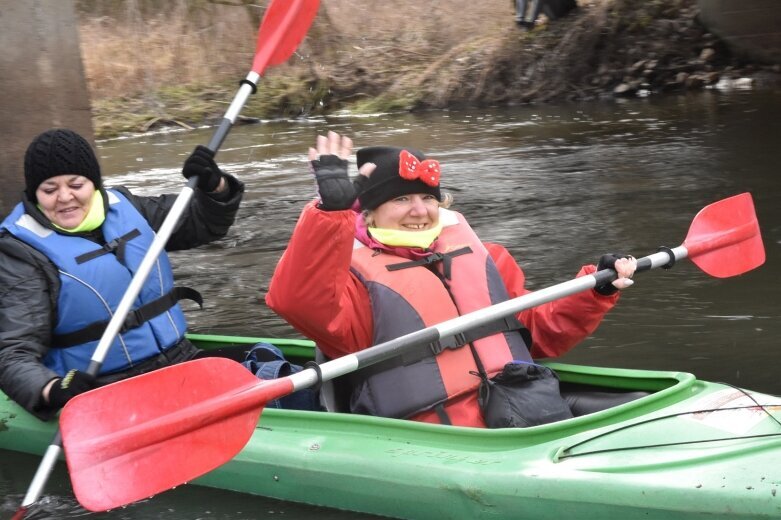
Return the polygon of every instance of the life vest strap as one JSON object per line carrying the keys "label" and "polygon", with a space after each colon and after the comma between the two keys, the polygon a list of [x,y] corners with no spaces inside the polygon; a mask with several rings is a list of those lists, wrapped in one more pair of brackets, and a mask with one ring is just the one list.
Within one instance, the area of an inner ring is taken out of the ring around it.
{"label": "life vest strap", "polygon": [[433,356],[437,355],[446,349],[458,349],[477,340],[499,333],[517,331],[527,338],[528,331],[515,316],[503,317],[468,331],[444,338],[429,344],[427,348],[420,348],[364,368],[359,371],[364,378],[396,367],[407,366]]}
{"label": "life vest strap", "polygon": [[434,410],[439,419],[441,424],[448,425],[452,425],[450,418],[445,409],[444,404],[440,403],[434,407]]}
{"label": "life vest strap", "polygon": [[421,259],[393,264],[387,266],[388,271],[394,271],[412,267],[423,266],[429,266],[441,261],[443,265],[443,273],[446,279],[451,279],[451,270],[452,258],[458,256],[465,254],[472,253],[472,249],[468,246],[446,253],[433,253]]}
{"label": "life vest strap", "polygon": [[429,347],[435,356],[446,349],[456,349],[488,336],[499,333],[514,331],[519,330],[523,335],[523,331],[527,330],[515,316],[502,317],[483,325],[455,335],[442,338],[430,344]]}
{"label": "life vest strap", "polygon": [[[175,287],[163,296],[145,304],[137,309],[130,311],[119,332],[124,333],[141,325],[166,311],[177,304],[179,300],[186,299],[194,301],[203,307],[203,299],[200,293],[192,288],[184,287]],[[100,339],[108,325],[110,320],[105,320],[92,323],[78,330],[64,334],[55,334],[52,339],[52,348],[67,348]]]}
{"label": "life vest strap", "polygon": [[116,251],[117,260],[124,265],[125,263],[125,247],[127,242],[141,235],[141,231],[136,228],[125,234],[105,244],[100,248],[90,252],[80,255],[75,259],[78,264],[82,264],[88,261],[106,254],[113,253]]}

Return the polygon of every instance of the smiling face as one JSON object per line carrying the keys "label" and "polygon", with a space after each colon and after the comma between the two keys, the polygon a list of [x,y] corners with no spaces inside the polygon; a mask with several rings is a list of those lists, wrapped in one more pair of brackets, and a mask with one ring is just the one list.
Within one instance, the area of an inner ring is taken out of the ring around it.
{"label": "smiling face", "polygon": [[82,222],[89,212],[95,191],[95,186],[92,181],[80,175],[66,174],[48,178],[39,185],[35,192],[38,203],[43,213],[52,222],[63,229],[74,229]]}
{"label": "smiling face", "polygon": [[430,194],[415,194],[403,195],[387,201],[380,205],[369,214],[369,222],[372,222],[372,227],[410,231],[421,231],[431,229],[437,226],[439,218],[439,202],[436,197]]}

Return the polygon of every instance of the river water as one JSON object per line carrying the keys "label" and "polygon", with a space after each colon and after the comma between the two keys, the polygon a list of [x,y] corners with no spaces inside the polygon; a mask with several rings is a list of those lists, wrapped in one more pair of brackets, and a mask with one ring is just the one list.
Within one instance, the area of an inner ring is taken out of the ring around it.
{"label": "river water", "polygon": [[[718,279],[705,274],[686,259],[670,269],[642,273],[594,335],[564,357],[563,361],[604,366],[688,371],[705,378],[781,395],[777,353],[781,335],[781,179],[778,170],[779,123],[781,119],[781,92],[706,92],[701,94],[630,101],[359,117],[344,116],[236,126],[217,157],[222,168],[244,180],[248,188],[238,221],[228,237],[219,243],[172,255],[179,284],[196,287],[206,299],[204,311],[187,309],[192,332],[297,338],[296,333],[265,306],[262,297],[302,206],[313,196],[314,184],[306,164],[306,151],[318,134],[330,129],[352,136],[358,146],[385,144],[416,146],[443,164],[443,187],[455,196],[454,208],[464,212],[482,239],[504,243],[524,268],[529,288],[541,288],[571,279],[582,264],[595,262],[603,252],[628,252],[638,257],[681,244],[697,211],[713,202],[748,190],[754,198],[767,256],[765,266],[736,278]],[[179,191],[183,181],[178,173],[183,160],[195,145],[208,142],[211,128],[100,142],[99,152],[108,185],[124,184],[141,195]],[[99,517],[122,519],[243,519],[283,516],[287,518],[371,518],[186,485],[156,498]],[[4,452],[0,454],[0,513],[14,511],[29,483],[39,458]],[[43,508],[30,518],[76,518],[90,515],[78,507],[72,496],[64,469],[60,466],[48,486]]]}

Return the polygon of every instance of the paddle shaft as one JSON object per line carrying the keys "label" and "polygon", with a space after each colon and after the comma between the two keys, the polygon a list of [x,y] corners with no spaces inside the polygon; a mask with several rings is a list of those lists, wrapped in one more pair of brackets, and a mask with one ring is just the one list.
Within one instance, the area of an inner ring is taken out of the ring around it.
{"label": "paddle shaft", "polygon": [[220,124],[212,136],[211,140],[209,141],[208,148],[215,151],[219,149],[236,120],[241,110],[246,103],[250,95],[256,91],[256,86],[260,78],[260,74],[251,70],[242,82],[239,89],[225,114]]}
{"label": "paddle shaft", "polygon": [[[197,177],[191,177],[179,194],[161,226],[107,326],[92,356],[86,372],[94,376],[98,374],[106,357],[108,350],[122,327],[138,295],[183,213],[188,206],[198,181]],[[209,142],[208,148],[216,153],[218,151],[250,95],[256,91],[256,86],[261,74],[253,70],[245,78],[224,116]],[[53,439],[39,465],[22,502],[22,510],[37,502],[62,450],[62,439],[58,429]]]}
{"label": "paddle shaft", "polygon": [[[158,261],[159,257],[183,214],[189,204],[198,181],[198,177],[191,177],[177,197],[127,288],[104,332],[90,360],[86,373],[96,376],[100,370],[111,345],[121,329],[152,269]],[[46,452],[22,501],[22,508],[27,508],[38,500],[62,450],[62,439],[58,429]],[[255,83],[248,84],[251,77],[257,82],[258,74],[251,72],[235,96],[221,123],[212,136],[208,147],[216,153],[224,140],[248,97],[255,89]]]}
{"label": "paddle shaft", "polygon": [[[137,270],[106,328],[92,356],[86,372],[94,377],[98,374],[109,349],[114,339],[121,328],[147,278],[185,209],[188,205],[198,179],[193,176],[182,190],[175,201]],[[22,508],[27,508],[38,500],[61,452],[62,441],[59,429],[55,435],[34,475],[33,479],[22,502]]]}
{"label": "paddle shaft", "polygon": [[[135,451],[171,439],[171,431],[179,435],[222,421],[226,417],[238,415],[265,405],[269,401],[381,362],[399,355],[413,348],[426,346],[447,337],[451,337],[530,308],[593,288],[616,279],[618,274],[612,269],[605,269],[592,274],[583,276],[502,302],[405,335],[352,354],[318,365],[318,369],[308,368],[286,377],[243,386],[235,392],[226,393],[199,403],[197,407],[183,409],[103,437],[96,437],[90,440],[91,450],[100,450],[104,457],[118,456],[129,451]],[[671,248],[639,259],[637,271],[644,271],[669,265],[676,260],[687,257],[687,247]]]}
{"label": "paddle shaft", "polygon": [[[407,334],[364,350],[335,359],[319,365],[322,381],[327,381],[394,357],[412,348],[424,346],[448,337],[454,336],[530,308],[612,282],[618,277],[614,269],[605,269],[589,275],[583,276],[468,313],[427,328]],[[639,259],[636,272],[645,271],[669,265],[673,262],[688,257],[688,251],[685,245],[670,249],[666,249]],[[294,391],[317,385],[319,378],[316,369],[306,369],[288,377],[292,382]]]}
{"label": "paddle shaft", "polygon": [[[272,0],[267,9],[260,27],[252,68],[240,87],[221,122],[207,145],[216,154],[250,95],[255,92],[257,82],[267,66],[282,63],[290,57],[306,34],[318,8],[319,0],[281,0],[276,2]],[[139,293],[193,195],[198,178],[192,177],[178,196],[129,285],[102,336],[86,370],[90,375],[98,375],[109,348],[122,327]],[[62,451],[62,436],[58,429],[39,466],[21,505],[14,518],[22,518],[30,505],[37,501]]]}
{"label": "paddle shaft", "polygon": [[[235,392],[226,393],[199,403],[194,409],[183,409],[104,437],[95,437],[89,441],[94,450],[100,450],[107,458],[114,450],[118,455],[129,450],[137,450],[169,439],[172,431],[179,435],[221,421],[224,417],[237,415],[264,405],[272,400],[355,371],[391,358],[413,348],[425,346],[447,337],[454,336],[496,320],[542,304],[593,288],[616,279],[617,275],[613,269],[606,269],[592,274],[580,277],[466,314],[424,329],[410,333],[355,353],[318,365],[320,376],[315,368],[309,368],[287,377],[244,386]],[[687,255],[686,247],[681,246],[675,249],[662,251],[638,260],[638,272],[666,265]]]}
{"label": "paddle shaft", "polygon": [[[92,357],[87,372],[93,375],[97,375],[112,343],[121,328],[148,276],[192,198],[198,179],[194,176],[187,183],[178,196],[132,280],[109,323]],[[207,147],[215,153],[219,150],[250,95],[256,92],[261,71],[269,64],[268,49],[276,49],[285,35],[284,31],[277,30],[266,33],[268,41],[260,38],[253,68],[242,82],[223,118],[211,137]],[[285,13],[287,17],[294,17],[297,10],[290,8]],[[282,22],[289,26],[294,21],[287,19]],[[263,37],[263,26],[259,31]]]}

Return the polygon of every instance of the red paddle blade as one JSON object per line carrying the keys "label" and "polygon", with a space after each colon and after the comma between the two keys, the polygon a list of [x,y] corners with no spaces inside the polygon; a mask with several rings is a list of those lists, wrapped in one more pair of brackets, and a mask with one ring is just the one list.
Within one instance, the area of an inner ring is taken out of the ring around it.
{"label": "red paddle blade", "polygon": [[763,264],[765,260],[765,252],[752,198],[749,193],[743,193],[708,205],[695,216],[683,245],[687,248],[689,258],[703,271],[715,277],[724,278],[742,274]]}
{"label": "red paddle blade", "polygon": [[255,57],[253,63],[252,70],[261,76],[267,67],[279,64],[287,60],[293,53],[305,36],[314,18],[319,6],[319,0],[273,0],[266,10],[259,30]]}
{"label": "red paddle blade", "polygon": [[60,429],[74,493],[82,506],[91,511],[104,511],[146,498],[196,478],[228,461],[243,448],[253,433],[264,405],[267,401],[292,393],[293,385],[289,378],[261,381],[240,364],[223,358],[206,358],[168,367],[81,394],[67,404],[60,415]]}

